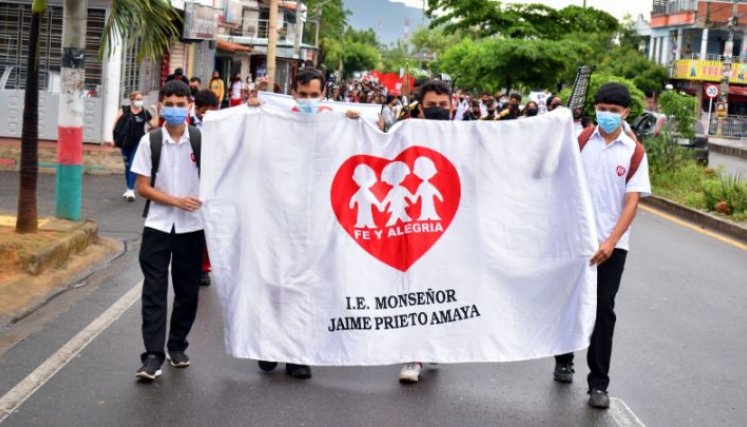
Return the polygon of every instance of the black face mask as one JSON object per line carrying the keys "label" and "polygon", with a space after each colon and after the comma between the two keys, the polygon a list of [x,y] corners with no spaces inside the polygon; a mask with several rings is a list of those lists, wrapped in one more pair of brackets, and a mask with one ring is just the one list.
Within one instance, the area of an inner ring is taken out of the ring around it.
{"label": "black face mask", "polygon": [[199,91],[198,89],[194,87],[190,87],[190,90],[192,97],[195,97],[196,95]]}
{"label": "black face mask", "polygon": [[527,116],[536,116],[538,114],[538,110],[533,108],[529,108],[531,109],[527,109]]}
{"label": "black face mask", "polygon": [[447,109],[435,106],[424,109],[424,113],[425,119],[430,120],[450,120],[451,116],[450,111]]}

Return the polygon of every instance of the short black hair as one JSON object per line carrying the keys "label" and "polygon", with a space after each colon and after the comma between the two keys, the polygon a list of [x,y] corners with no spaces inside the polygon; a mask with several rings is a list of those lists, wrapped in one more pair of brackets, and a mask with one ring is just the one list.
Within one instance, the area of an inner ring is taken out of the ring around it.
{"label": "short black hair", "polygon": [[324,75],[320,70],[313,68],[305,68],[302,70],[298,71],[293,80],[293,86],[294,90],[298,89],[299,84],[308,85],[311,81],[315,80],[319,80],[321,89],[324,91],[326,82]]}
{"label": "short black hair", "polygon": [[631,96],[629,90],[625,85],[618,83],[606,83],[598,88],[595,95],[595,104],[601,104],[599,103],[618,105],[624,108],[628,108],[631,103]]}
{"label": "short black hair", "polygon": [[206,107],[213,107],[217,108],[220,104],[215,94],[209,90],[204,89],[197,92],[195,96],[194,102],[196,108]]}
{"label": "short black hair", "polygon": [[181,68],[176,68],[174,74],[177,75],[183,75],[183,69]]}
{"label": "short black hair", "polygon": [[159,98],[162,99],[166,97],[173,96],[190,98],[191,94],[189,87],[183,81],[177,80],[172,80],[167,82],[166,82],[160,91]]}
{"label": "short black hair", "polygon": [[447,84],[442,81],[438,80],[426,80],[419,89],[417,96],[418,102],[422,103],[425,96],[428,92],[433,92],[439,95],[449,95],[449,101],[451,104],[451,89]]}
{"label": "short black hair", "polygon": [[196,82],[200,84],[202,83],[201,79],[200,78],[195,76],[195,77],[190,78],[189,82],[190,80],[191,84],[192,82]]}
{"label": "short black hair", "polygon": [[519,101],[520,103],[522,100],[522,95],[521,95],[518,93],[511,93],[510,95],[510,99],[515,99]]}
{"label": "short black hair", "polygon": [[550,95],[546,100],[546,106],[549,107],[551,106],[553,100],[558,99],[560,99],[560,97],[556,95]]}

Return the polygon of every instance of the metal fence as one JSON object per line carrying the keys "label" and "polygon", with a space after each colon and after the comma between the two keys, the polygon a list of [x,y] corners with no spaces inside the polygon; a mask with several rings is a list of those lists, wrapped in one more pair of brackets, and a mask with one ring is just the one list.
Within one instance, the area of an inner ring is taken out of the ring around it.
{"label": "metal fence", "polygon": [[697,10],[698,0],[655,0],[653,6],[653,11],[652,15],[659,15],[670,14],[688,11],[693,11]]}
{"label": "metal fence", "polygon": [[[747,137],[747,116],[741,116],[731,115],[726,118],[722,128],[722,135],[730,137]],[[718,118],[714,115],[711,119],[710,127],[709,131],[710,135],[716,135],[718,124]]]}

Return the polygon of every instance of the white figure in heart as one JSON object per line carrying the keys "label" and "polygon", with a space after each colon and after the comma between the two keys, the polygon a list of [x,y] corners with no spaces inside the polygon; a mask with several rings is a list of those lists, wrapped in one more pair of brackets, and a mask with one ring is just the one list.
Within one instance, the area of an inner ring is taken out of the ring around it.
{"label": "white figure in heart", "polygon": [[359,189],[351,198],[349,204],[351,210],[357,205],[358,206],[356,223],[355,228],[365,228],[374,229],[378,228],[373,219],[372,206],[375,206],[380,212],[384,212],[384,206],[369,189],[377,182],[376,174],[372,168],[365,164],[361,164],[355,167],[352,179],[358,184]]}
{"label": "white figure in heart", "polygon": [[394,161],[384,168],[381,175],[381,180],[393,187],[383,201],[383,205],[391,215],[386,224],[387,227],[394,226],[399,220],[405,223],[413,221],[406,212],[407,203],[406,198],[413,202],[416,200],[414,195],[406,188],[400,185],[410,173],[409,168],[406,163],[399,161]]}
{"label": "white figure in heart", "polygon": [[421,212],[418,221],[426,221],[430,220],[437,221],[441,220],[435,208],[435,198],[442,202],[444,201],[442,194],[434,185],[429,182],[438,172],[438,171],[433,161],[426,157],[418,157],[414,163],[414,175],[423,181],[416,190],[414,201],[420,198],[421,202]]}

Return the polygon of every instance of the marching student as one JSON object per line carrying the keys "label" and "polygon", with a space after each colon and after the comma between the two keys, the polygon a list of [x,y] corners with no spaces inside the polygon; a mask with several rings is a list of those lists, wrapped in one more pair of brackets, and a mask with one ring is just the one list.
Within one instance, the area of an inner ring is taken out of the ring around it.
{"label": "marching student", "polygon": [[[629,229],[635,216],[640,198],[651,194],[647,158],[643,146],[624,131],[623,122],[630,113],[631,97],[626,87],[617,83],[609,83],[600,87],[595,95],[596,118],[598,126],[585,129],[578,138],[581,151],[581,156],[595,214],[599,248],[590,261],[592,265],[597,266],[597,304],[596,319],[587,356],[590,372],[587,379],[590,406],[605,409],[609,407],[608,387],[610,382],[609,373],[616,316],[614,311],[615,297],[619,289],[629,245]],[[572,383],[574,371],[573,353],[555,356],[554,379],[559,382]]]}
{"label": "marching student", "polygon": [[[325,79],[323,73],[317,69],[309,68],[305,68],[297,73],[293,81],[294,95],[297,105],[293,107],[291,111],[306,115],[312,115],[333,110],[326,106],[321,105],[325,92]],[[285,370],[287,374],[295,378],[306,379],[311,377],[311,370],[309,366],[289,363],[286,363]],[[267,372],[272,371],[277,367],[278,362],[270,361],[258,361],[258,365],[262,370]],[[360,116],[359,112],[351,110],[346,112],[346,117],[357,120]],[[248,102],[248,106],[255,107],[259,106],[261,102],[259,98],[250,98]]]}
{"label": "marching student", "polygon": [[[454,108],[452,103],[451,90],[444,82],[436,80],[429,80],[422,85],[418,96],[418,102],[419,116],[427,120],[450,120]],[[417,383],[424,364],[423,362],[411,362],[406,364],[401,368],[399,376],[399,381],[403,383]]]}
{"label": "marching student", "polygon": [[[161,375],[161,366],[167,357],[174,368],[187,368],[191,363],[185,352],[188,346],[187,337],[196,316],[204,242],[203,221],[199,211],[202,204],[199,198],[199,166],[201,135],[199,130],[186,124],[190,99],[190,89],[178,79],[166,83],[161,90],[161,116],[165,121],[164,126],[142,137],[131,169],[136,175],[137,192],[148,201],[139,259],[144,278],[142,293],[142,329],[145,351],[141,356],[142,365],[135,375],[142,380],[151,381]],[[174,300],[167,343],[166,332],[169,264],[174,291]]]}

